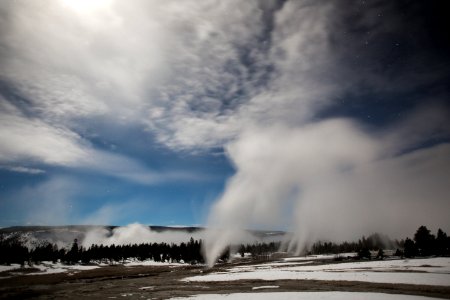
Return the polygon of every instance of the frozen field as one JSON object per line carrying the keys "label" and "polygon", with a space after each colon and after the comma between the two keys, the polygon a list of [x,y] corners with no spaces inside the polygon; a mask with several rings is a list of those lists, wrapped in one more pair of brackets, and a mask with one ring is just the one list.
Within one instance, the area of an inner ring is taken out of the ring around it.
{"label": "frozen field", "polygon": [[26,266],[22,268],[19,264],[13,264],[9,266],[0,266],[0,272],[7,271],[11,271],[15,272],[16,270],[21,272],[25,270],[37,270],[34,272],[27,272],[26,275],[36,275],[53,274],[69,272],[77,272],[86,270],[90,270],[95,269],[100,267],[95,265],[90,266],[78,265],[65,265],[60,263],[44,262],[40,263],[42,264],[37,264],[30,267]]}
{"label": "frozen field", "polygon": [[[368,299],[394,300],[411,299],[431,299],[427,297],[450,299],[450,258],[442,258],[353,262],[349,263],[335,263],[330,260],[311,260],[293,258],[276,262],[253,264],[244,264],[240,262],[218,265],[211,269],[198,265],[157,263],[150,261],[143,262],[129,260],[125,264],[82,266],[70,266],[48,263],[16,270],[5,271],[0,277],[0,298],[28,299],[81,299],[87,296],[93,299],[169,299],[179,297],[186,299],[301,299]],[[397,282],[405,282],[414,284],[394,284]],[[19,268],[16,264],[7,268]],[[319,280],[307,280],[313,278]]]}
{"label": "frozen field", "polygon": [[268,299],[287,300],[346,300],[351,299],[374,300],[426,300],[437,299],[428,297],[407,295],[398,295],[379,293],[369,293],[347,292],[282,292],[274,293],[246,293],[224,294],[206,294],[183,298],[172,298],[173,300],[178,299],[207,300],[240,300],[257,299],[264,300]]}
{"label": "frozen field", "polygon": [[292,259],[277,263],[271,263],[242,266],[230,268],[223,272],[218,272],[212,273],[202,276],[196,276],[183,279],[188,282],[217,281],[252,280],[258,279],[263,280],[316,280],[339,281],[357,281],[383,283],[394,283],[424,285],[446,286],[450,286],[450,258],[429,258],[427,259],[395,260],[369,261],[342,263],[323,264],[319,265],[310,263],[304,260],[300,261],[296,261]]}
{"label": "frozen field", "polygon": [[[0,265],[0,272],[7,271],[18,272],[22,273],[28,270],[25,275],[41,275],[63,273],[69,273],[69,275],[80,271],[96,269],[97,268],[109,266],[109,264],[101,263],[93,265],[68,265],[59,263],[55,263],[48,261],[44,261],[41,263],[32,265],[31,267],[27,265],[21,268],[20,264],[12,264],[8,266],[4,265]],[[170,266],[174,267],[178,266],[182,266],[185,264],[178,263],[174,263],[156,262],[152,260],[141,261],[137,260],[129,259],[120,264],[126,267],[145,266]],[[28,272],[32,270],[37,270],[33,272]]]}

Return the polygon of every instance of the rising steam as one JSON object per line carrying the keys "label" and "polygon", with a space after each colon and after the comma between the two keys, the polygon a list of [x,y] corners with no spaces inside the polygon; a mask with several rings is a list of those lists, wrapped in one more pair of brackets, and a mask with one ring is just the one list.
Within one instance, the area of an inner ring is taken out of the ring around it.
{"label": "rising steam", "polygon": [[[227,153],[238,171],[229,181],[223,194],[212,209],[209,220],[209,227],[227,229],[222,231],[213,231],[206,235],[207,262],[212,265],[223,250],[239,238],[243,228],[268,226],[289,228],[295,235],[286,245],[289,251],[300,253],[308,243],[318,239],[341,240],[351,240],[358,236],[375,232],[384,232],[397,237],[410,233],[411,228],[415,228],[422,223],[437,226],[448,223],[446,212],[450,208],[446,192],[450,175],[450,144],[445,144],[398,155],[410,142],[406,136],[401,143],[396,139],[392,139],[393,133],[406,132],[405,126],[392,129],[389,135],[371,135],[358,128],[357,124],[344,119],[334,119],[298,128],[288,128],[280,126],[247,132],[227,147]],[[431,206],[423,199],[431,199],[440,205]]]}
{"label": "rising steam", "polygon": [[[133,223],[126,226],[117,227],[113,229],[109,229],[102,226],[96,227],[86,232],[81,242],[82,246],[87,248],[94,244],[99,245],[123,245],[149,243],[158,243],[177,244],[189,242],[191,238],[198,241],[204,240],[206,236],[206,232],[204,229],[200,229],[190,232],[187,231],[183,228],[174,227],[159,231],[152,230],[149,226],[137,223]],[[256,235],[248,231],[241,232],[232,240],[238,243],[252,243],[276,241],[280,241],[283,237],[279,234],[275,236],[271,235]],[[225,234],[225,232],[216,232],[216,234]]]}
{"label": "rising steam", "polygon": [[90,247],[92,244],[115,245],[140,244],[145,243],[173,243],[178,244],[184,242],[188,242],[191,237],[198,240],[203,238],[203,231],[197,231],[192,233],[181,231],[169,231],[159,232],[152,230],[147,226],[139,223],[134,223],[121,227],[117,227],[111,230],[109,230],[103,227],[97,227],[87,232],[82,242],[83,247]]}

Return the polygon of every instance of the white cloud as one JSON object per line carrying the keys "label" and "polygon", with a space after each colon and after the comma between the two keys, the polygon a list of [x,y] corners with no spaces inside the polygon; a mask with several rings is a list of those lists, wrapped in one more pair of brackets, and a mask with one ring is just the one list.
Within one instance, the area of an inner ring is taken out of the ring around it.
{"label": "white cloud", "polygon": [[48,164],[65,165],[69,165],[78,160],[86,155],[82,139],[75,133],[63,127],[58,127],[50,125],[39,119],[26,117],[13,106],[0,99],[0,139],[2,142],[0,146],[0,161],[8,163],[25,160],[41,162]]}
{"label": "white cloud", "polygon": [[0,169],[4,169],[15,172],[22,173],[30,174],[34,175],[41,174],[45,173],[45,171],[40,169],[35,168],[31,168],[22,166],[0,166]]}
{"label": "white cloud", "polygon": [[[4,66],[3,79],[11,84],[31,102],[27,109],[55,126],[67,124],[72,128],[83,125],[75,121],[80,117],[89,118],[101,116],[115,122],[136,123],[151,128],[159,141],[175,149],[191,149],[220,146],[238,134],[245,126],[283,120],[293,123],[303,122],[311,113],[328,101],[325,96],[338,85],[329,81],[332,66],[325,21],[330,13],[330,6],[310,6],[297,3],[288,3],[279,11],[273,14],[274,4],[262,4],[255,1],[190,1],[178,2],[138,1],[132,4],[106,0],[102,9],[72,7],[61,1],[48,1],[45,6],[22,0],[2,6],[9,17],[2,42],[5,52],[2,57]],[[268,23],[273,23],[272,33],[267,30]],[[265,15],[273,16],[273,21],[265,20]],[[274,70],[273,74],[266,72],[269,67]],[[320,88],[315,82],[320,79]]]}
{"label": "white cloud", "polygon": [[3,100],[0,104],[0,141],[0,163],[6,164],[6,168],[12,171],[33,174],[44,173],[40,169],[24,167],[20,164],[33,163],[43,163],[47,165],[69,167],[89,170],[111,176],[142,184],[154,184],[171,180],[182,180],[193,181],[205,178],[195,173],[180,170],[166,171],[153,171],[134,159],[122,155],[94,149],[90,144],[73,131],[63,126],[57,127],[40,119],[26,117],[14,106]]}
{"label": "white cloud", "polygon": [[[289,2],[279,11],[273,12],[273,30],[265,37],[266,48],[254,40],[263,34],[264,28],[261,17],[263,11],[256,5],[243,9],[236,4],[236,10],[252,12],[246,19],[240,19],[241,14],[232,14],[238,18],[227,20],[224,24],[210,20],[212,28],[221,33],[220,39],[209,38],[206,49],[188,48],[184,51],[192,51],[191,56],[197,58],[195,62],[188,63],[179,73],[186,74],[177,85],[179,91],[175,88],[167,90],[163,88],[164,109],[157,110],[158,114],[148,122],[157,133],[159,140],[174,148],[188,148],[221,146],[235,137],[250,126],[257,126],[274,123],[294,124],[303,124],[311,118],[315,112],[331,101],[328,96],[337,90],[340,83],[334,74],[337,67],[333,59],[333,54],[328,46],[327,19],[331,12],[329,6],[313,6],[303,5],[296,2]],[[204,97],[208,92],[219,93],[222,101],[222,111],[212,109],[205,112],[195,107],[208,107],[210,98]],[[247,35],[243,38],[228,29],[231,23],[245,24],[241,31]],[[246,48],[252,50],[247,53],[252,66],[242,62],[240,56]],[[224,47],[226,55],[215,49],[220,46]],[[219,12],[227,15],[231,8]],[[204,45],[193,37],[196,45]],[[268,67],[272,68],[274,72],[267,72]],[[265,81],[260,82],[263,76],[267,77]],[[203,14],[209,16],[217,12]],[[232,104],[227,107],[227,100]],[[209,61],[210,56],[214,57]]]}
{"label": "white cloud", "polygon": [[[46,123],[58,128],[76,130],[84,125],[79,119],[101,117],[110,122],[134,123],[149,128],[158,141],[174,149],[194,150],[222,146],[242,133],[243,129],[281,123],[290,126],[299,126],[312,121],[319,110],[333,103],[335,97],[360,80],[361,74],[354,74],[345,59],[351,54],[341,49],[343,36],[333,28],[346,26],[339,17],[343,10],[338,4],[289,1],[279,8],[275,2],[209,0],[176,2],[172,1],[136,1],[131,4],[117,1],[96,1],[94,5],[70,5],[63,1],[50,1],[43,5],[25,1],[8,2],[1,7],[8,18],[1,41],[4,51],[2,56],[3,80],[11,84],[30,101],[29,110]],[[376,21],[372,11],[392,10],[391,5],[374,5],[355,26],[367,26],[378,36],[393,30]],[[383,77],[373,73],[367,79],[378,87],[387,84]]]}

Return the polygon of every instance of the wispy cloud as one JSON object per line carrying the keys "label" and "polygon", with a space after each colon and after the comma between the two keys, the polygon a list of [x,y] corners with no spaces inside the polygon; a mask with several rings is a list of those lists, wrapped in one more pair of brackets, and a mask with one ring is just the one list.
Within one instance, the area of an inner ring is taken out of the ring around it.
{"label": "wispy cloud", "polygon": [[75,198],[80,192],[82,188],[78,182],[64,177],[51,178],[39,184],[32,186],[26,186],[22,188],[14,194],[13,205],[19,210],[18,214],[23,216],[26,224],[33,225],[60,225],[76,223],[77,215],[77,209],[75,203]]}
{"label": "wispy cloud", "polygon": [[[325,22],[317,22],[316,18],[326,14],[331,8],[290,3],[283,7],[275,4],[237,1],[218,4],[214,1],[174,3],[138,2],[132,6],[112,1],[106,9],[94,11],[90,14],[82,14],[58,1],[51,1],[42,7],[22,0],[2,7],[11,20],[6,26],[2,44],[5,49],[3,79],[29,101],[26,108],[34,117],[54,126],[74,130],[84,124],[74,123],[77,118],[89,118],[101,116],[113,122],[135,123],[150,128],[159,141],[175,149],[189,150],[220,146],[237,135],[243,127],[282,119],[297,123],[311,116],[311,109],[321,106],[320,100],[337,86],[315,69],[329,69],[327,37]],[[321,81],[320,90],[315,82],[318,75]],[[294,23],[291,18],[294,11],[296,15]]]}
{"label": "wispy cloud", "polygon": [[20,165],[24,163],[45,164],[52,166],[61,166],[71,168],[84,169],[142,184],[153,184],[173,180],[199,180],[203,178],[198,174],[180,170],[158,172],[151,170],[136,160],[116,153],[95,149],[90,142],[81,137],[78,133],[62,124],[48,123],[44,120],[34,117],[28,117],[15,106],[11,104],[3,98],[0,98],[0,141],[0,162],[6,165],[4,168],[12,171],[33,174],[43,173],[45,171],[35,168],[27,168]]}
{"label": "wispy cloud", "polygon": [[127,201],[122,201],[118,203],[108,203],[103,205],[94,211],[90,212],[87,216],[81,218],[78,222],[82,224],[97,225],[110,225],[121,224],[125,220],[132,219],[133,213],[138,210],[141,211],[149,208],[141,202],[134,200],[129,200]]}
{"label": "wispy cloud", "polygon": [[[346,51],[346,40],[353,41],[361,36],[356,32],[367,29],[367,39],[374,43],[389,34],[393,35],[404,25],[394,17],[395,4],[377,3],[363,10],[335,3],[287,1],[282,5],[276,2],[238,1],[217,2],[212,1],[195,1],[173,2],[137,1],[130,5],[115,1],[99,2],[98,6],[78,8],[61,1],[49,1],[45,6],[23,1],[9,2],[1,7],[10,22],[4,22],[4,34],[1,43],[5,50],[2,59],[4,70],[2,80],[15,88],[28,102],[26,110],[49,131],[57,130],[62,141],[80,143],[77,131],[87,125],[77,120],[101,117],[108,122],[133,123],[147,128],[162,143],[174,149],[193,151],[222,146],[241,134],[243,129],[281,123],[290,126],[298,126],[313,121],[319,111],[325,107],[338,104],[336,97],[347,95],[350,88],[353,94],[368,87],[376,91],[389,91],[397,77],[396,89],[408,90],[417,85],[429,84],[437,75],[424,69],[420,77],[404,68],[391,69],[389,75],[385,69],[373,67],[381,50],[361,42],[355,51]],[[421,36],[425,35],[420,26],[413,26],[412,30]],[[357,19],[350,25],[348,19],[353,16]],[[385,12],[383,22],[379,20],[381,12]]]}
{"label": "wispy cloud", "polygon": [[34,168],[25,167],[21,166],[0,166],[0,169],[3,169],[15,172],[21,173],[32,174],[32,175],[43,174],[45,173],[45,171],[40,169]]}
{"label": "wispy cloud", "polygon": [[49,164],[68,165],[79,159],[85,155],[85,151],[83,148],[83,142],[79,135],[67,128],[54,126],[40,119],[27,117],[14,106],[3,99],[0,99],[0,138],[2,142],[0,146],[0,161],[8,163],[27,160]]}

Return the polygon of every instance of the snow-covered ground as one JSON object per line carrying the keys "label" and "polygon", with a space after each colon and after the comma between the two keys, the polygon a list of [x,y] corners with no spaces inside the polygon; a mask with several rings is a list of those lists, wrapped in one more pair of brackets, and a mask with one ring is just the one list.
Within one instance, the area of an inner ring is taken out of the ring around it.
{"label": "snow-covered ground", "polygon": [[12,264],[10,265],[0,265],[0,272],[7,271],[20,268],[20,265],[18,264]]}
{"label": "snow-covered ground", "polygon": [[276,285],[269,285],[267,286],[260,286],[252,287],[252,290],[267,289],[276,289],[280,287]]}
{"label": "snow-covered ground", "polygon": [[94,265],[90,266],[80,265],[64,265],[60,263],[44,262],[40,263],[42,264],[37,265],[33,265],[33,268],[35,268],[39,269],[39,271],[30,273],[27,273],[27,275],[36,275],[51,274],[62,273],[67,272],[72,273],[85,270],[89,270],[99,268],[99,266]]}
{"label": "snow-covered ground", "polygon": [[27,269],[34,268],[39,270],[35,272],[26,273],[26,275],[36,275],[51,274],[69,272],[74,272],[99,268],[99,266],[68,265],[64,265],[60,263],[44,262],[38,265],[33,265],[32,267],[26,266],[21,268],[20,264],[13,264],[9,266],[0,265],[0,272],[7,271],[12,271],[16,270],[19,272]]}
{"label": "snow-covered ground", "polygon": [[316,260],[331,260],[337,257],[347,258],[348,257],[356,257],[358,253],[354,252],[348,252],[350,253],[330,254],[325,254],[313,255],[303,256],[289,257],[282,259],[286,262],[309,261]]}
{"label": "snow-covered ground", "polygon": [[450,286],[450,258],[429,258],[427,259],[395,260],[369,261],[313,265],[304,265],[305,262],[296,262],[288,263],[284,262],[241,266],[228,269],[226,272],[212,273],[202,276],[195,276],[184,279],[184,281],[225,281],[246,279],[279,280],[285,279],[328,280],[358,281],[384,283],[395,283],[427,285]]}
{"label": "snow-covered ground", "polygon": [[130,260],[125,261],[125,262],[123,265],[128,267],[133,266],[184,266],[187,264],[182,263],[178,263],[160,262],[156,262],[152,260],[147,260],[143,261],[130,259]]}
{"label": "snow-covered ground", "polygon": [[223,294],[204,294],[183,298],[172,298],[172,300],[178,299],[201,300],[239,300],[258,299],[263,300],[267,299],[288,300],[346,300],[351,299],[374,300],[429,300],[437,298],[432,298],[420,296],[404,295],[393,294],[375,293],[342,292],[272,292],[268,293],[245,293]]}
{"label": "snow-covered ground", "polygon": [[[17,269],[17,274],[22,270],[32,268],[39,269],[35,272],[26,273],[26,275],[39,275],[50,274],[63,273],[68,272],[70,275],[79,271],[95,269],[101,267],[107,266],[110,264],[100,263],[93,265],[67,265],[59,263],[54,263],[49,261],[45,261],[40,264],[35,264],[31,266],[25,265],[22,269],[19,264],[12,264],[8,266],[4,265],[0,265],[0,272],[7,271],[12,271]],[[156,262],[152,260],[141,261],[137,260],[130,259],[125,261],[124,261],[123,265],[127,267],[140,266],[173,266],[173,267],[186,265],[181,263]]]}

